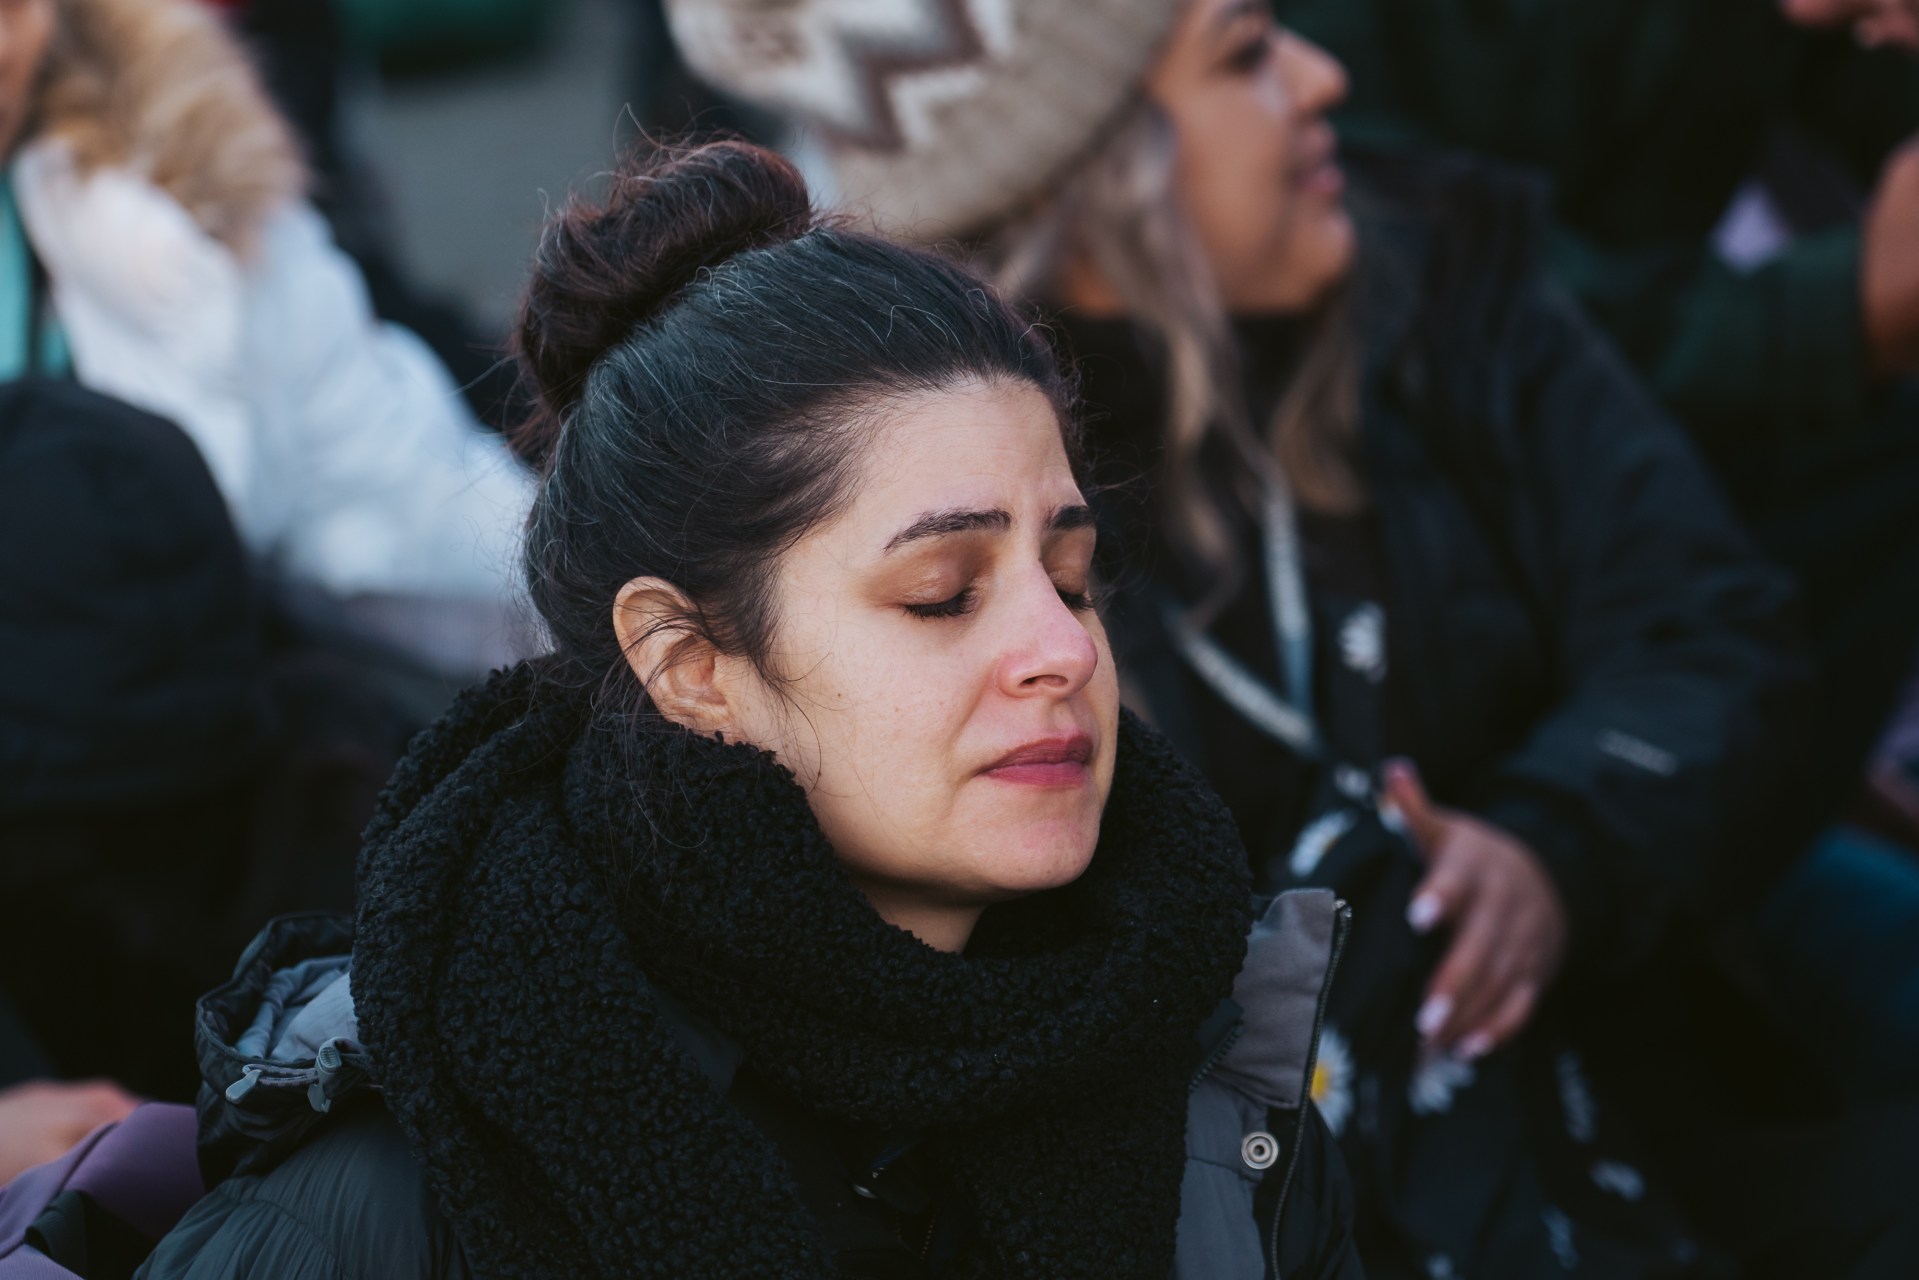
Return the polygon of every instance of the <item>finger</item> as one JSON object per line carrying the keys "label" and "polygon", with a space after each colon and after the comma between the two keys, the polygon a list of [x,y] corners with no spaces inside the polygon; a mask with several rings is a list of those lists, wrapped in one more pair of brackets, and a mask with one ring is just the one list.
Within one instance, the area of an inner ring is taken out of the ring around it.
{"label": "finger", "polygon": [[1456,937],[1427,989],[1427,995],[1416,1017],[1416,1029],[1429,1041],[1442,1048],[1450,1047],[1460,1036],[1463,1026],[1458,1014],[1462,1007],[1478,1007],[1492,960],[1493,934],[1482,925],[1469,923]]}
{"label": "finger", "polygon": [[60,1103],[73,1124],[83,1125],[87,1131],[101,1124],[123,1120],[140,1102],[111,1081],[95,1080],[57,1086],[59,1092],[52,1101]]}
{"label": "finger", "polygon": [[1446,856],[1443,851],[1435,856],[1426,875],[1415,888],[1407,908],[1407,922],[1416,934],[1428,934],[1438,923],[1461,918],[1472,898],[1473,883],[1469,862],[1460,858]]}
{"label": "finger", "polygon": [[1490,1022],[1498,1015],[1511,992],[1526,976],[1516,961],[1510,940],[1495,926],[1486,931],[1485,959],[1476,973],[1461,985],[1455,995],[1452,1016],[1444,1032],[1450,1045],[1463,1046],[1466,1037]]}
{"label": "finger", "polygon": [[122,1120],[140,1105],[141,1101],[112,1084],[100,1086],[92,1092],[88,1100],[89,1106],[98,1123],[116,1122]]}
{"label": "finger", "polygon": [[1416,765],[1410,760],[1401,758],[1387,761],[1382,765],[1382,779],[1386,800],[1402,821],[1408,834],[1419,851],[1429,857],[1442,841],[1447,827],[1445,816],[1429,799]]}
{"label": "finger", "polygon": [[1481,1057],[1509,1041],[1522,1032],[1536,1008],[1539,992],[1538,984],[1522,979],[1513,985],[1494,1014],[1462,1038],[1459,1045],[1460,1056],[1468,1059]]}
{"label": "finger", "polygon": [[1783,14],[1789,21],[1807,26],[1830,26],[1855,20],[1873,11],[1876,0],[1782,0],[1780,7]]}
{"label": "finger", "polygon": [[1854,29],[1860,43],[1869,48],[1891,46],[1910,50],[1919,44],[1919,25],[1910,14],[1902,10],[1892,10],[1859,20]]}

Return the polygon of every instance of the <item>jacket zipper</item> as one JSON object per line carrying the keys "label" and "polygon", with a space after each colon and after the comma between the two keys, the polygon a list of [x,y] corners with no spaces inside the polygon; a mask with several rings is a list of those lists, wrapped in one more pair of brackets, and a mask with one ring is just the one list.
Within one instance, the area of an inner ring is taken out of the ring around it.
{"label": "jacket zipper", "polygon": [[1242,1019],[1220,1037],[1218,1042],[1202,1062],[1191,1078],[1189,1085],[1189,1095],[1197,1090],[1211,1071],[1230,1051],[1244,1033],[1244,1024]]}
{"label": "jacket zipper", "polygon": [[1268,1260],[1272,1280],[1285,1280],[1279,1268],[1278,1251],[1280,1228],[1298,1162],[1308,1110],[1311,1105],[1311,1087],[1330,992],[1350,927],[1352,912],[1345,900],[1336,900],[1334,934],[1326,973],[1316,1005],[1309,1057],[1306,1065],[1305,1086],[1292,1135],[1286,1170],[1273,1214],[1268,1243]]}
{"label": "jacket zipper", "polygon": [[928,1211],[926,1228],[919,1252],[919,1260],[923,1265],[929,1260],[938,1222],[939,1212],[939,1207],[937,1200]]}

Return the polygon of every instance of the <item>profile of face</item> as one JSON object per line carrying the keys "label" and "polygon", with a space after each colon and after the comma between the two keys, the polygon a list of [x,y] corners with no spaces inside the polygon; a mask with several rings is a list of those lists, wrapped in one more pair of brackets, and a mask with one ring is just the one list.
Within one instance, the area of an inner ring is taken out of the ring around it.
{"label": "profile of face", "polygon": [[[1104,629],[1088,598],[1095,534],[1090,511],[1072,474],[1053,403],[1030,384],[974,382],[877,406],[843,506],[782,556],[776,570],[770,680],[751,660],[695,646],[674,652],[667,636],[628,646],[629,659],[663,713],[690,728],[771,749],[803,784],[822,829],[850,874],[885,919],[946,950],[962,947],[981,911],[990,903],[1070,883],[1090,864],[1113,774],[1119,701],[1114,666]],[[637,579],[622,592],[615,614],[622,640],[643,636],[670,601],[658,579]]]}
{"label": "profile of face", "polygon": [[39,77],[56,25],[55,0],[0,0],[0,156],[10,154],[31,114]]}
{"label": "profile of face", "polygon": [[1236,312],[1288,312],[1311,308],[1350,272],[1357,236],[1343,200],[1344,179],[1336,160],[1336,137],[1325,115],[1346,96],[1346,75],[1338,62],[1318,47],[1275,25],[1267,0],[1189,0],[1145,84],[1148,95],[1172,121],[1177,143],[1176,180],[1181,207],[1194,227],[1229,309]]}

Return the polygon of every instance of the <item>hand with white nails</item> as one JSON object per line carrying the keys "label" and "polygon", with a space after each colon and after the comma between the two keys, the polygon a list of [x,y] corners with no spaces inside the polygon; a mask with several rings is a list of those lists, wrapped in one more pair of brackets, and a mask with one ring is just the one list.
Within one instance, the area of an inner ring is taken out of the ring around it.
{"label": "hand with white nails", "polygon": [[1564,904],[1536,854],[1506,831],[1466,814],[1432,804],[1411,761],[1394,760],[1383,767],[1384,795],[1403,821],[1407,836],[1429,865],[1411,900],[1407,920],[1416,933],[1425,933],[1443,925],[1450,930],[1451,943],[1429,983],[1416,1020],[1417,1030],[1433,1046],[1467,1059],[1482,1056],[1520,1032],[1558,971],[1569,931]]}

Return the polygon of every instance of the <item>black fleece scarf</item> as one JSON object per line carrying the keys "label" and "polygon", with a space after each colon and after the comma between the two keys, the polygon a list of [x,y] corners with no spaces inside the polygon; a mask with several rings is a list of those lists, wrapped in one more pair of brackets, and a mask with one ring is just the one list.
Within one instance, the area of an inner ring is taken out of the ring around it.
{"label": "black fleece scarf", "polygon": [[796,782],[766,754],[664,726],[636,734],[541,684],[538,668],[523,666],[466,695],[401,764],[363,856],[352,985],[363,1036],[377,1059],[387,1103],[423,1160],[474,1271],[482,1276],[832,1277],[835,1263],[774,1147],[720,1096],[663,1020],[648,986],[668,992],[735,1042],[759,1076],[831,1121],[922,1130],[928,1159],[966,1205],[975,1241],[956,1268],[963,1277],[1165,1277],[1171,1270],[1194,1031],[1231,987],[1250,917],[1243,854],[1224,808],[1160,738],[1129,718],[1122,724],[1115,784],[1092,867],[1074,885],[988,910],[965,954],[940,953],[882,921],[841,870]]}

